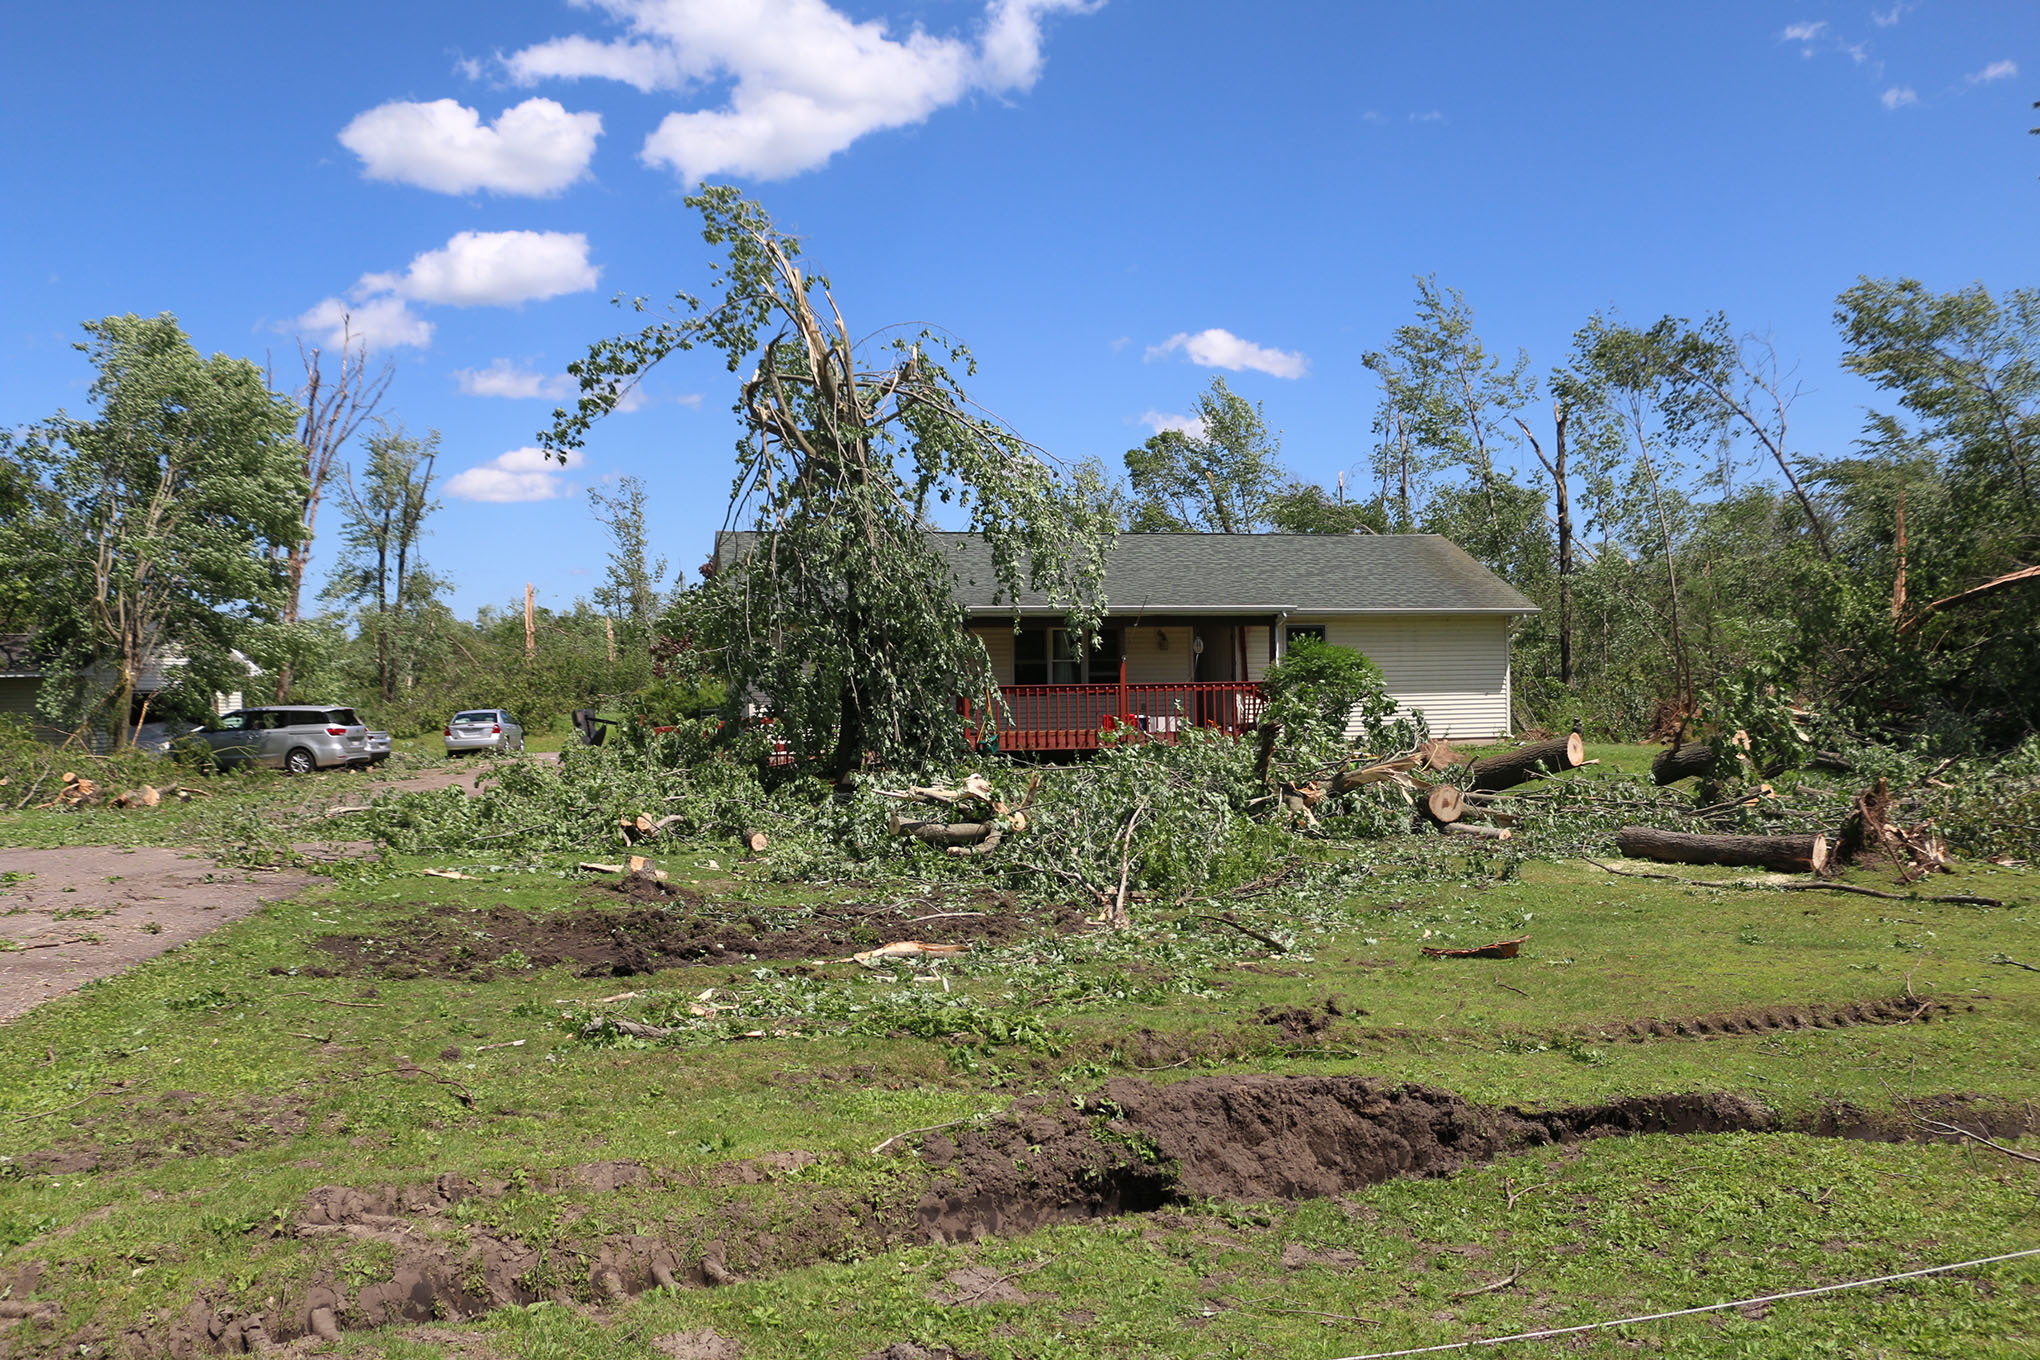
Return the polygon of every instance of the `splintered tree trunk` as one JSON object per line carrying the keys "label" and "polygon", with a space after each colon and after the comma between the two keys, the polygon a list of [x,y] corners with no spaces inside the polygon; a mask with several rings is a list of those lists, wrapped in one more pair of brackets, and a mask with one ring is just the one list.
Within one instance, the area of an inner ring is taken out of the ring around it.
{"label": "splintered tree trunk", "polygon": [[1817,834],[1777,836],[1684,834],[1643,827],[1625,827],[1616,832],[1618,850],[1627,857],[1674,863],[1759,867],[1787,873],[1824,873],[1830,860],[1827,837]]}
{"label": "splintered tree trunk", "polygon": [[1469,788],[1478,791],[1490,791],[1514,787],[1545,773],[1575,768],[1584,764],[1584,743],[1578,732],[1563,737],[1529,744],[1516,750],[1477,760],[1469,767],[1470,779]]}
{"label": "splintered tree trunk", "polygon": [[1656,784],[1663,786],[1691,776],[1704,776],[1712,771],[1715,761],[1714,749],[1706,743],[1686,743],[1660,752],[1653,761],[1651,771]]}

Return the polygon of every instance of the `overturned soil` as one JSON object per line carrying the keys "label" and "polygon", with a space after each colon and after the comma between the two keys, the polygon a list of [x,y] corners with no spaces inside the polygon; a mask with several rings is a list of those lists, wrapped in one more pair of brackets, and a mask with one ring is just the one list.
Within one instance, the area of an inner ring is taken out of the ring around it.
{"label": "overturned soil", "polygon": [[686,965],[839,957],[899,940],[996,946],[1033,935],[1074,931],[1083,925],[1080,911],[1024,908],[1007,897],[985,895],[958,911],[922,903],[836,904],[791,908],[718,901],[668,885],[628,882],[591,894],[601,904],[537,913],[503,907],[477,910],[442,905],[371,933],[327,935],[315,943],[337,961],[337,972],[404,978],[423,976],[488,980],[500,968],[572,966],[585,977],[628,977]]}
{"label": "overturned soil", "polygon": [[[1395,1178],[1439,1176],[1527,1148],[1611,1136],[1785,1131],[1890,1141],[1923,1137],[1921,1125],[1906,1114],[1838,1107],[1788,1123],[1747,1099],[1719,1093],[1654,1095],[1546,1110],[1478,1105],[1441,1089],[1365,1078],[1219,1076],[1163,1085],[1123,1078],[1076,1104],[1061,1096],[1025,1097],[982,1127],[925,1135],[917,1166],[901,1166],[888,1196],[808,1183],[794,1174],[814,1160],[800,1153],[683,1172],[612,1161],[481,1183],[450,1173],[411,1187],[319,1187],[287,1213],[283,1231],[310,1244],[331,1242],[331,1255],[314,1252],[308,1274],[257,1303],[217,1294],[195,1299],[175,1324],[122,1337],[131,1354],[184,1356],[252,1350],[304,1336],[334,1337],[343,1329],[413,1321],[456,1321],[512,1303],[615,1303],[654,1288],[714,1287],[821,1261],[854,1259],[907,1245],[969,1241],[1109,1215],[1151,1212],[1199,1199],[1288,1200],[1337,1195]],[[491,1228],[488,1202],[523,1194],[637,1195],[684,1186],[712,1194],[713,1206],[620,1236],[576,1237],[570,1215],[541,1240]],[[1912,1104],[1910,1111],[2002,1138],[2031,1131],[2032,1109],[1949,1095]],[[393,1262],[387,1278],[360,1284],[339,1270],[340,1252],[363,1239],[387,1245]],[[945,1306],[972,1306],[988,1288],[977,1278],[949,1280]]]}

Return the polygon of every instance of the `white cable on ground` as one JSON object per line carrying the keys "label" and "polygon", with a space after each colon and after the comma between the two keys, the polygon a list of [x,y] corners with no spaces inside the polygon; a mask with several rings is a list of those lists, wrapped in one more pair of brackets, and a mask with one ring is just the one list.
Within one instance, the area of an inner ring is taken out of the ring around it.
{"label": "white cable on ground", "polygon": [[1774,1302],[1884,1284],[2040,1255],[2040,1247],[1990,1257],[1941,1265],[1867,1279],[1664,1312],[1488,1338],[1343,1357],[1338,1360],[1378,1360],[1501,1345],[1506,1343],[1544,1339],[1565,1335]]}

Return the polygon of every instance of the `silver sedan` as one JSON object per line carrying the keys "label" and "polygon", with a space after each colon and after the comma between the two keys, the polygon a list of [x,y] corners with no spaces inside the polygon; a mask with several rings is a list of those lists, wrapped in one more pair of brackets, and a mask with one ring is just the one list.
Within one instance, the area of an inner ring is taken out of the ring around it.
{"label": "silver sedan", "polygon": [[492,751],[500,753],[521,752],[524,748],[524,727],[514,716],[504,710],[470,710],[457,713],[444,728],[445,751],[450,755],[466,752]]}

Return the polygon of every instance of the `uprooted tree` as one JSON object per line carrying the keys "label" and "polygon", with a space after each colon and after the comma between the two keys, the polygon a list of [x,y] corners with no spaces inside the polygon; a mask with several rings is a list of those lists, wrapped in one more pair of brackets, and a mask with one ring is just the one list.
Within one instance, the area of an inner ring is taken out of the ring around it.
{"label": "uprooted tree", "polygon": [[962,754],[968,734],[957,700],[991,689],[989,661],[954,599],[953,568],[927,534],[936,504],[951,506],[989,546],[993,572],[1009,599],[1028,589],[1067,611],[1079,632],[1092,632],[1104,606],[1099,586],[1114,519],[1103,483],[1089,467],[1066,468],[970,403],[955,374],[975,372],[964,345],[931,330],[857,345],[823,276],[802,271],[798,240],[777,230],[763,208],[726,186],[709,186],[686,201],[704,215],[704,240],[728,250],[715,272],[723,297],[708,304],[679,293],[669,318],[597,344],[570,369],[583,395],[540,439],[562,458],[660,361],[701,345],[721,351],[732,374],[746,368],[734,408],[741,426],[727,527],[713,572],[684,609],[692,650],[726,688],[725,735],[735,738],[747,705],[763,704],[798,766],[846,780],[868,754],[896,766]]}

